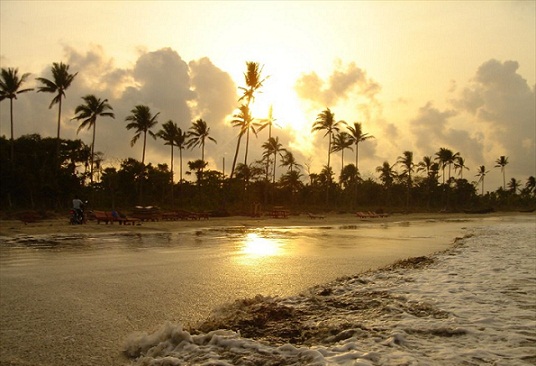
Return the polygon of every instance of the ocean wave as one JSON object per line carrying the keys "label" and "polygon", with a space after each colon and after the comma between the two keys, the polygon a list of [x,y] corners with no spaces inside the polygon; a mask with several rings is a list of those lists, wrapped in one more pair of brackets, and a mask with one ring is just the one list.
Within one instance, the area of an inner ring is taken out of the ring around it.
{"label": "ocean wave", "polygon": [[[527,365],[536,361],[536,311],[530,299],[534,297],[534,253],[529,241],[535,238],[533,227],[520,224],[503,227],[456,239],[455,245],[447,251],[427,257],[410,258],[383,269],[340,279],[331,283],[314,287],[297,296],[285,297],[258,296],[233,302],[215,310],[208,319],[195,327],[186,330],[179,324],[167,323],[154,332],[133,334],[125,343],[125,353],[135,365],[427,365],[451,365],[455,364],[478,365]],[[503,267],[510,268],[500,279],[489,264],[501,257]],[[512,243],[511,238],[514,233],[517,240]],[[500,320],[492,317],[499,312]]]}

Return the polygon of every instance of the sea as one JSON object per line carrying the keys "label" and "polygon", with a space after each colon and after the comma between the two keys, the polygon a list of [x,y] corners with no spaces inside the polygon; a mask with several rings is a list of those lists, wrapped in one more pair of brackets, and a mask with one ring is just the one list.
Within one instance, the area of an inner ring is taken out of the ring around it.
{"label": "sea", "polygon": [[256,228],[208,228],[180,234],[151,233],[130,235],[28,236],[0,239],[0,365],[11,365],[377,365],[536,365],[536,215],[515,216],[443,221],[376,223],[369,225]]}

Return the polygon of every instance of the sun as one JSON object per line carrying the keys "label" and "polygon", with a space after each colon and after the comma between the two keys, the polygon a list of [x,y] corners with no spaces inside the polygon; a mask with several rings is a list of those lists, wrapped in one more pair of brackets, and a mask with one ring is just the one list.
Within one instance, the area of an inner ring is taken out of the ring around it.
{"label": "sun", "polygon": [[294,89],[294,85],[299,75],[289,71],[279,72],[273,75],[268,76],[259,92],[250,106],[253,117],[258,120],[266,120],[271,118],[273,121],[272,135],[277,137],[278,131],[282,130],[290,136],[291,148],[300,150],[304,154],[312,149],[311,122],[306,109]]}

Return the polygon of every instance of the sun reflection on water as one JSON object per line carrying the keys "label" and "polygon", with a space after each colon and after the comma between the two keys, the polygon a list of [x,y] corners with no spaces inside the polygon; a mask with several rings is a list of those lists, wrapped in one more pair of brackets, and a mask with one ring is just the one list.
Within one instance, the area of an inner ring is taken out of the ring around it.
{"label": "sun reflection on water", "polygon": [[282,253],[281,243],[275,238],[263,237],[256,233],[248,233],[245,237],[241,251],[245,256],[247,260],[252,260],[267,257],[279,255]]}

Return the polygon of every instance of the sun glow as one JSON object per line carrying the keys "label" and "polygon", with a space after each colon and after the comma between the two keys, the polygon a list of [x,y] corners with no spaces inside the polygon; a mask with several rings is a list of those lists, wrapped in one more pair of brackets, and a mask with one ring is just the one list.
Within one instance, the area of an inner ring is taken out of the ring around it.
{"label": "sun glow", "polygon": [[244,245],[242,249],[242,253],[246,255],[248,259],[251,259],[265,257],[278,255],[282,252],[280,245],[276,240],[264,237],[260,237],[257,233],[248,233],[245,238]]}
{"label": "sun glow", "polygon": [[[251,111],[253,116],[256,120],[265,121],[271,118],[273,122],[272,131],[272,137],[278,136],[278,131],[285,130],[291,136],[290,145],[285,148],[297,149],[305,154],[312,149],[312,140],[310,132],[311,123],[308,119],[307,114],[294,89],[294,84],[298,76],[288,72],[275,75],[269,75],[260,91],[251,105]],[[268,137],[268,130],[264,129],[261,138],[263,139]]]}

